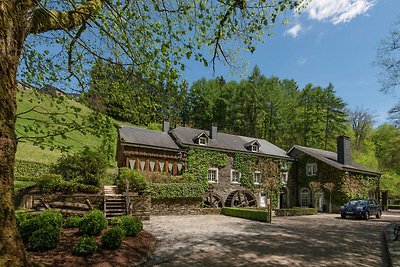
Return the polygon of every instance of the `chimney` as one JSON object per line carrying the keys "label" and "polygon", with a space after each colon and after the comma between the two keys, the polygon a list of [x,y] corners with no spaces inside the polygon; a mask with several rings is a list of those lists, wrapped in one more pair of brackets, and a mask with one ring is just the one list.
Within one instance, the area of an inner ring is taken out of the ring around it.
{"label": "chimney", "polygon": [[211,127],[210,134],[210,138],[212,139],[216,139],[217,137],[217,126],[212,125]]}
{"label": "chimney", "polygon": [[350,165],[351,163],[351,142],[349,137],[345,136],[339,136],[337,139],[337,161],[342,164],[346,165]]}
{"label": "chimney", "polygon": [[163,124],[163,129],[162,127],[163,132],[166,132],[166,134],[169,130],[169,122],[168,121],[164,121]]}

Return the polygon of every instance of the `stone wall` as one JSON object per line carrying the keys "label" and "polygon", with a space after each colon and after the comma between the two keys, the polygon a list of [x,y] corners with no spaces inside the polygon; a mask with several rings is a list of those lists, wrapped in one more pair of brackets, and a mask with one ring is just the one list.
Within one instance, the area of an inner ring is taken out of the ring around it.
{"label": "stone wall", "polygon": [[152,206],[151,199],[151,194],[149,193],[144,193],[140,194],[136,193],[130,193],[130,209],[131,215],[132,215],[141,219],[142,220],[149,220],[150,218]]}
{"label": "stone wall", "polygon": [[153,200],[151,204],[152,208],[151,215],[191,215],[204,214],[205,212],[198,200],[197,201],[185,199],[183,200]]}

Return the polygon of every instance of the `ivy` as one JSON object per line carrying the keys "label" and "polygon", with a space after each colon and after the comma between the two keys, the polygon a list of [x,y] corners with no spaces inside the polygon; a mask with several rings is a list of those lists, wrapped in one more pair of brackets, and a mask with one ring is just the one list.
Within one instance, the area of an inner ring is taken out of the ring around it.
{"label": "ivy", "polygon": [[14,174],[15,180],[24,181],[34,181],[40,179],[41,177],[50,173],[50,166],[42,163],[19,160],[16,160],[15,163],[14,170]]}
{"label": "ivy", "polygon": [[224,167],[227,163],[228,158],[225,153],[216,151],[199,148],[191,148],[188,155],[187,162],[187,172],[193,174],[197,182],[202,184],[206,187],[208,187],[208,169],[211,167],[215,167],[220,168]]}
{"label": "ivy", "polygon": [[203,184],[195,183],[167,183],[163,184],[159,183],[151,183],[149,186],[149,190],[151,193],[152,199],[159,200],[163,200],[167,199],[171,200],[186,199],[192,199],[202,201],[205,191]]}
{"label": "ivy", "polygon": [[242,153],[235,153],[233,159],[233,168],[241,173],[240,181],[242,186],[243,186],[253,191],[255,188],[253,177],[254,170],[255,169],[250,167],[251,163],[256,161],[258,157]]}

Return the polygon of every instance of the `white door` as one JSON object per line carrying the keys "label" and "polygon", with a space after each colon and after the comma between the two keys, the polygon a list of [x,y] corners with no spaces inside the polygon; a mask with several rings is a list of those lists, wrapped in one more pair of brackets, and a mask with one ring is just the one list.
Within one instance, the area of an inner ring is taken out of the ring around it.
{"label": "white door", "polygon": [[321,191],[317,193],[317,210],[318,212],[322,212],[323,211],[324,199],[324,193]]}

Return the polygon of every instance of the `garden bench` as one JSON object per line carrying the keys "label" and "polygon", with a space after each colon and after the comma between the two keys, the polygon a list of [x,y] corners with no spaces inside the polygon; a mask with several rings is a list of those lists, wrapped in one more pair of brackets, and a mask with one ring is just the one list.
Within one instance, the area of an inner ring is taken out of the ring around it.
{"label": "garden bench", "polygon": [[400,225],[397,225],[394,229],[394,239],[395,241],[399,240],[400,236]]}

